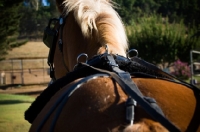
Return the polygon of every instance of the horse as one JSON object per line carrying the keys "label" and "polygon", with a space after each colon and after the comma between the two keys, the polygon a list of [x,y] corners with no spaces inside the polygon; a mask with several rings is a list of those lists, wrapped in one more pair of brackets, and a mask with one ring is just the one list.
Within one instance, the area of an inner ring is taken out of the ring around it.
{"label": "horse", "polygon": [[[30,132],[41,131],[53,131],[60,132],[64,131],[75,132],[81,131],[94,132],[105,132],[109,131],[116,132],[168,132],[170,130],[156,119],[149,115],[148,110],[146,110],[137,104],[134,108],[134,121],[130,123],[126,123],[125,115],[126,111],[125,107],[126,101],[129,97],[120,86],[111,76],[100,76],[90,79],[86,77],[78,78],[67,84],[66,84],[53,89],[58,91],[52,96],[37,115],[31,122]],[[110,0],[56,0],[56,4],[61,16],[58,23],[55,27],[57,30],[58,37],[53,38],[54,42],[50,49],[50,60],[53,61],[51,67],[54,74],[54,80],[59,80],[65,77],[67,73],[73,72],[79,62],[85,62],[97,55],[100,55],[105,53],[114,55],[116,54],[127,58],[128,42],[124,25],[120,17],[115,10],[115,4]],[[132,76],[131,79],[144,96],[154,98],[161,109],[165,117],[182,132],[200,132],[200,111],[200,102],[199,91],[182,84],[169,81],[164,79]],[[71,96],[66,101],[62,101],[65,97],[64,93],[74,85],[79,88],[69,95]],[[83,82],[77,85],[81,80],[86,80]],[[82,72],[85,71],[78,71],[75,75]],[[61,103],[55,103],[60,99]],[[55,49],[51,50],[53,46]],[[64,80],[70,79],[69,77]]]}

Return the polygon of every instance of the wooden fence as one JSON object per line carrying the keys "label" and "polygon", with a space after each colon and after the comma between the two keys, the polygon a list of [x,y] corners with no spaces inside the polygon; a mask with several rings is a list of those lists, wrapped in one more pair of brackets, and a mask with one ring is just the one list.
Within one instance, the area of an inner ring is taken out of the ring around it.
{"label": "wooden fence", "polygon": [[50,81],[49,72],[49,67],[47,64],[47,58],[16,58],[18,59],[13,59],[1,61],[0,64],[0,85],[15,84],[40,84],[47,83]]}

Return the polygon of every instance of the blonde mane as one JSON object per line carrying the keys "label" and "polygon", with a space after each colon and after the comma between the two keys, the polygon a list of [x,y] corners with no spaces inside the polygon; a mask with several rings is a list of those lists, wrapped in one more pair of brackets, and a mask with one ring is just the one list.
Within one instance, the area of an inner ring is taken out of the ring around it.
{"label": "blonde mane", "polygon": [[[63,13],[66,15],[73,10],[75,19],[81,28],[83,35],[88,38],[92,35],[92,31],[95,31],[97,35],[99,38],[100,43],[109,43],[109,39],[111,41],[112,39],[112,43],[115,43],[123,48],[124,52],[128,47],[128,44],[124,26],[117,12],[113,9],[113,4],[109,1],[111,0],[64,0],[63,3],[64,8]],[[107,41],[108,39],[108,42],[101,42],[103,41]]]}

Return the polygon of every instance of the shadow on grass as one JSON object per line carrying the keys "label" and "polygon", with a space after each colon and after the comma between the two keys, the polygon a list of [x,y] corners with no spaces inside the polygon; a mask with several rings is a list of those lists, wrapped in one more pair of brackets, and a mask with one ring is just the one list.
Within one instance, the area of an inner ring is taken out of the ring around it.
{"label": "shadow on grass", "polygon": [[0,106],[1,104],[4,105],[14,104],[25,103],[32,103],[32,101],[28,101],[16,100],[0,100]]}
{"label": "shadow on grass", "polygon": [[7,84],[9,85],[4,85],[0,86],[0,89],[5,90],[9,88],[10,87],[16,87],[21,85],[19,84]]}

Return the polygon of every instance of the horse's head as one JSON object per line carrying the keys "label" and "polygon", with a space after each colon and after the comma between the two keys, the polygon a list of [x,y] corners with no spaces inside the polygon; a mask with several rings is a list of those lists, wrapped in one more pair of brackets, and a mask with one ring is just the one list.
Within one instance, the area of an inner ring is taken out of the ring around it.
{"label": "horse's head", "polygon": [[[127,54],[125,52],[128,47],[126,35],[125,31],[124,26],[119,16],[112,6],[110,0],[94,0],[56,0],[58,8],[64,19],[64,24],[59,30],[59,35],[58,39],[61,39],[63,43],[63,49],[62,53],[59,49],[59,47],[57,43],[54,59],[55,69],[55,75],[57,79],[63,76],[67,73],[66,67],[68,67],[69,71],[72,71],[77,62],[77,56],[82,53],[86,53],[90,59],[97,54],[103,54],[106,50],[105,45],[109,46],[108,47],[108,53],[114,54],[118,54],[124,56]],[[81,57],[80,60],[81,62]]]}

